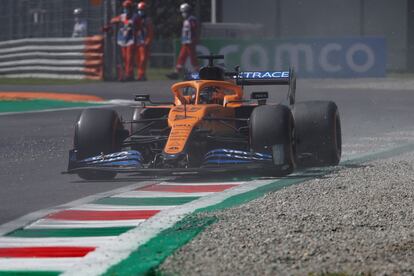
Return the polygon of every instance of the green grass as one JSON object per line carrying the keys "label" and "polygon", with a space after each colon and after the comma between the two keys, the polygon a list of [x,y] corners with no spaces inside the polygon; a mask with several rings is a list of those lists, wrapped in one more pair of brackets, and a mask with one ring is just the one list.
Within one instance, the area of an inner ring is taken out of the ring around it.
{"label": "green grass", "polygon": [[53,109],[65,108],[86,107],[95,106],[100,104],[84,102],[71,102],[54,100],[36,99],[34,100],[10,101],[0,101],[0,113],[15,112],[22,112],[35,111]]}

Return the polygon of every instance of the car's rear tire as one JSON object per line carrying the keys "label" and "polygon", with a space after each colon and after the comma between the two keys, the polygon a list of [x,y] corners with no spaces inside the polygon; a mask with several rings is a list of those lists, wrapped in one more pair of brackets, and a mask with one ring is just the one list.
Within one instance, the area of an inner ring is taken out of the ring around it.
{"label": "car's rear tire", "polygon": [[[106,109],[86,109],[81,114],[75,126],[75,135],[74,140],[75,148],[77,151],[77,159],[83,159],[101,154],[107,154],[119,151],[121,150],[122,137],[123,133],[123,127],[118,115],[114,110]],[[112,179],[116,176],[116,172],[88,171],[78,172],[78,176],[86,180],[107,180]]]}
{"label": "car's rear tire", "polygon": [[331,101],[311,101],[307,102],[301,102],[296,104],[293,111],[295,121],[296,139],[296,145],[297,163],[299,167],[329,166],[333,166],[338,164],[341,158],[342,146],[341,125],[339,113],[337,105]]}
{"label": "car's rear tire", "polygon": [[252,112],[249,123],[250,135],[250,144],[252,149],[257,152],[268,153],[272,153],[273,157],[273,168],[265,173],[275,176],[286,175],[292,172],[295,167],[295,156],[294,133],[294,122],[292,113],[288,107],[281,105],[275,106],[260,106],[255,108]]}

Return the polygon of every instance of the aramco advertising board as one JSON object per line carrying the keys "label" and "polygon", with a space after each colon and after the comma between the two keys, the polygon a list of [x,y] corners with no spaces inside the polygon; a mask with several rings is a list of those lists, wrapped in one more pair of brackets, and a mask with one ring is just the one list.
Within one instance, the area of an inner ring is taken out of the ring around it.
{"label": "aramco advertising board", "polygon": [[259,71],[274,70],[284,70],[293,66],[300,77],[311,78],[344,78],[367,77],[383,77],[386,73],[386,43],[384,38],[376,37],[347,37],[345,38],[305,38],[283,39],[244,40],[222,39],[202,39],[197,47],[198,54],[223,54],[225,57],[224,63],[229,71],[235,66],[240,64],[241,70]]}

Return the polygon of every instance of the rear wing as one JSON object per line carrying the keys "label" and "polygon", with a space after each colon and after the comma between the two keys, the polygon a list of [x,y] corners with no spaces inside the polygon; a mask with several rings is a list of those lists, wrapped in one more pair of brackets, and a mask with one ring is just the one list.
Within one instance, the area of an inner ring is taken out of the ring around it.
{"label": "rear wing", "polygon": [[239,85],[289,85],[288,98],[289,104],[293,105],[295,101],[296,83],[296,75],[294,70],[290,69],[289,71],[242,71],[237,73],[233,73],[231,76],[236,82]]}
{"label": "rear wing", "polygon": [[[296,76],[295,72],[292,68],[288,71],[239,71],[238,65],[235,69],[235,72],[224,72],[224,76],[229,78],[235,80],[236,84],[241,86],[250,85],[288,85],[289,89],[287,99],[290,105],[292,105],[295,103],[296,81]],[[213,80],[221,80],[222,76],[219,78],[215,78],[220,74],[215,74],[222,68],[211,66],[201,68],[200,72],[194,72],[186,75],[184,80],[198,80],[202,79]],[[202,56],[202,58],[210,58],[209,64],[212,65],[212,60],[218,57],[223,58],[222,56],[208,56],[206,57]]]}

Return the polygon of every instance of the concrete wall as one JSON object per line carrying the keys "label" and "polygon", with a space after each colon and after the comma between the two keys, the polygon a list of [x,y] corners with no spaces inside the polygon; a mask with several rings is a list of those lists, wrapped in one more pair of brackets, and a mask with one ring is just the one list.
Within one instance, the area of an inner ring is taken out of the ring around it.
{"label": "concrete wall", "polygon": [[262,24],[266,27],[265,30],[266,35],[270,36],[274,36],[276,30],[277,8],[277,1],[267,0],[256,0],[252,8],[252,1],[244,0],[223,0],[222,3],[223,7],[223,11],[222,16],[223,22],[242,23],[258,23]]}
{"label": "concrete wall", "polygon": [[407,18],[407,1],[413,1],[411,0],[365,0],[366,2],[365,15],[366,13],[364,27],[365,31],[365,35],[372,35],[377,36],[384,35],[387,40],[389,69],[396,71],[405,71],[407,68],[407,43],[408,45],[407,37],[408,33]]}
{"label": "concrete wall", "polygon": [[407,0],[299,0],[223,0],[222,5],[222,16],[223,22],[237,22],[260,23],[264,25],[266,37],[326,37],[361,36],[383,36],[387,39],[388,61],[387,68],[392,71],[404,71],[407,67],[407,4]]}

